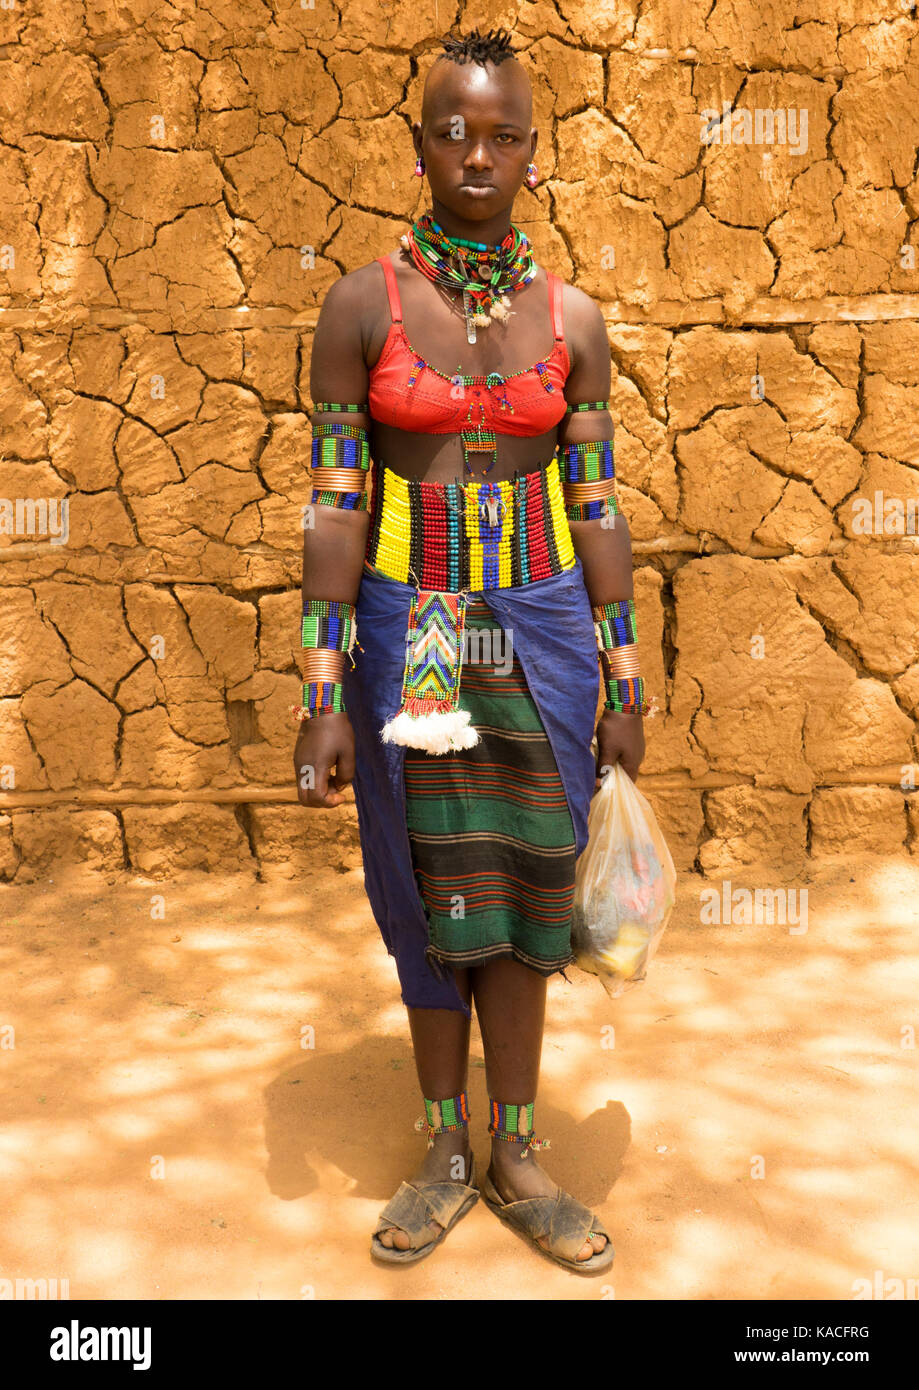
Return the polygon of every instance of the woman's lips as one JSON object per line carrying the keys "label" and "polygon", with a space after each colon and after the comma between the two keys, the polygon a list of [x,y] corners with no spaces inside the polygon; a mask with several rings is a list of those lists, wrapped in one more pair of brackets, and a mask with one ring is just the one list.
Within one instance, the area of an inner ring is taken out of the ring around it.
{"label": "woman's lips", "polygon": [[481,197],[486,196],[495,190],[494,186],[489,184],[479,185],[466,184],[460,186],[461,190],[474,197]]}

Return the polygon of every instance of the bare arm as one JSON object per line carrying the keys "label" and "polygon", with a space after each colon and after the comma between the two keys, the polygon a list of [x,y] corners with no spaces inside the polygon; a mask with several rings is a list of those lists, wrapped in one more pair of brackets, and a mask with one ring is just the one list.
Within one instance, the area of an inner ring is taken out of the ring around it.
{"label": "bare arm", "polygon": [[[569,522],[574,548],[582,564],[586,589],[592,606],[634,598],[630,531],[625,517],[621,514],[601,519]],[[571,403],[608,401],[611,384],[610,355],[604,320],[598,306],[585,295],[577,295],[571,313],[566,306],[570,338],[578,345],[564,392]],[[598,768],[620,762],[634,782],[645,752],[642,715],[605,709],[597,726]],[[607,410],[576,411],[564,418],[559,430],[560,454],[566,444],[614,439],[613,421]]]}

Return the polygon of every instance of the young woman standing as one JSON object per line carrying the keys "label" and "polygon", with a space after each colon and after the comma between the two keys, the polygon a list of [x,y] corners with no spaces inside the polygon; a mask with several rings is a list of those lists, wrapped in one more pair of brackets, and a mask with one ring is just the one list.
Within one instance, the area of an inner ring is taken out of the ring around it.
{"label": "young woman standing", "polygon": [[[311,808],[340,805],[343,787],[354,782],[368,897],[401,981],[426,1113],[428,1155],[382,1212],[371,1246],[378,1260],[407,1263],[429,1254],[482,1193],[491,1209],[559,1263],[581,1273],[609,1267],[614,1249],[598,1217],[557,1186],[532,1155],[545,1146],[533,1129],[548,976],[569,966],[575,862],[587,841],[587,813],[601,767],[620,761],[634,780],[644,755],[644,690],[638,670],[629,529],[614,499],[609,345],[600,309],[588,296],[537,266],[511,215],[515,196],[538,179],[530,83],[503,30],[448,41],[429,72],[413,136],[420,174],[430,181],[431,206],[397,250],[345,276],[327,293],[315,332],[311,370],[315,523],[304,535],[302,702],[295,760],[300,801]],[[472,1002],[484,1041],[492,1144],[488,1171],[478,1173],[468,1140],[467,1067]],[[597,724],[601,677],[607,703]]]}

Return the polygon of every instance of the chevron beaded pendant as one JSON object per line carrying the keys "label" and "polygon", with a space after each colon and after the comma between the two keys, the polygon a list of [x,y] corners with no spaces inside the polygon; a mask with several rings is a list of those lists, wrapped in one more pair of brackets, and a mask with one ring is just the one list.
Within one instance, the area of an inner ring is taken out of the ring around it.
{"label": "chevron beaded pendant", "polygon": [[382,740],[438,754],[476,746],[479,741],[478,731],[469,724],[470,713],[458,708],[466,600],[462,594],[418,590],[412,595],[401,707],[382,729]]}

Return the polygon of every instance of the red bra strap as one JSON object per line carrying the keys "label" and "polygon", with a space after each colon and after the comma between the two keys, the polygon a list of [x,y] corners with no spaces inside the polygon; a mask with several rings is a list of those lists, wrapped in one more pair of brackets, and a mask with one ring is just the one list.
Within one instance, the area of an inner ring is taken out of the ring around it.
{"label": "red bra strap", "polygon": [[389,257],[385,255],[377,258],[383,269],[385,277],[392,321],[402,323],[402,307],[394,270]]}
{"label": "red bra strap", "polygon": [[563,281],[556,275],[547,269],[547,277],[549,281],[551,309],[554,337],[558,341],[564,342],[564,330],[562,310],[562,301]]}

